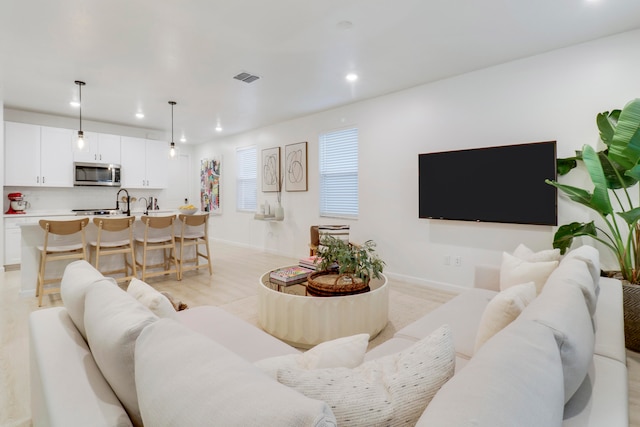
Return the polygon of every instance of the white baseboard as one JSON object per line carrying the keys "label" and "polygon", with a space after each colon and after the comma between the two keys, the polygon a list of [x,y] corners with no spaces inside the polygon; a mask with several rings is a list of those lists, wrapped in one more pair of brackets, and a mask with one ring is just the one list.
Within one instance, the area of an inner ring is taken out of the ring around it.
{"label": "white baseboard", "polygon": [[389,272],[383,272],[387,277],[393,279],[412,284],[433,288],[450,292],[454,292],[459,293],[469,289],[466,287],[449,283],[445,282],[441,282],[423,279],[412,276],[405,275],[397,273]]}

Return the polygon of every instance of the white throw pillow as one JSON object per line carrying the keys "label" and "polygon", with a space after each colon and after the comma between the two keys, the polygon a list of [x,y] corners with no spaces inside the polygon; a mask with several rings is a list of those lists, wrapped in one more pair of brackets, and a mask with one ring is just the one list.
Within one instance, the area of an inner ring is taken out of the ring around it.
{"label": "white throw pillow", "polygon": [[548,287],[574,285],[581,289],[583,295],[591,316],[594,316],[597,304],[598,296],[598,292],[596,284],[593,280],[588,263],[579,258],[572,257],[570,258],[564,258],[557,269],[552,272],[545,285],[545,289]]}
{"label": "white throw pillow", "polygon": [[135,378],[140,409],[145,426],[160,427],[187,426],[240,426],[244,427],[291,426],[336,427],[336,420],[326,403],[308,398],[270,378],[249,362],[212,340],[171,319],[161,319],[141,332],[135,347]]}
{"label": "white throw pillow", "polygon": [[354,368],[358,366],[363,362],[369,339],[369,334],[359,334],[351,336],[344,337],[321,343],[301,354],[291,354],[262,359],[253,364],[275,379],[277,379],[277,373],[279,369],[290,369],[294,368],[305,369],[316,369],[341,367],[348,368]]}
{"label": "white throw pillow", "polygon": [[565,396],[565,403],[572,397],[584,380],[593,357],[595,338],[591,317],[582,292],[579,287],[565,283],[558,286],[545,287],[543,291],[521,314],[520,319],[526,319],[535,321],[548,327],[553,331],[561,357],[563,373]]}
{"label": "white throw pillow", "polygon": [[450,330],[446,324],[402,352],[365,362],[355,369],[335,368],[312,370],[289,369],[278,371],[278,381],[312,398],[322,400],[329,404],[340,426],[399,426],[414,425],[419,417],[441,386],[453,376],[455,365],[455,352]]}
{"label": "white throw pillow", "polygon": [[106,278],[88,262],[83,260],[79,260],[66,265],[61,282],[61,288],[60,292],[61,298],[74,324],[85,340],[87,340],[84,322],[85,300],[88,287],[98,281],[105,285],[110,285],[117,286],[116,281],[112,278]]}
{"label": "white throw pillow", "polygon": [[553,333],[546,326],[530,321],[523,321],[521,316],[481,347],[478,353],[448,382],[441,389],[427,407],[416,426],[421,427],[492,427],[496,426],[539,427],[561,427],[563,419],[564,395],[561,362]]}
{"label": "white throw pillow", "polygon": [[548,277],[558,265],[558,261],[534,262],[526,261],[505,252],[503,252],[502,263],[500,271],[500,289],[501,291],[515,285],[532,281],[534,282],[538,293],[540,293]]}
{"label": "white throw pillow", "polygon": [[[87,293],[85,303],[85,324],[88,342],[95,361],[103,375],[123,405],[134,425],[141,426],[142,422],[139,409],[134,378],[134,352],[135,342],[142,329],[159,319],[144,306],[117,286],[100,286],[96,283],[90,287]],[[166,371],[158,370],[156,374],[163,378]]]}
{"label": "white throw pillow", "polygon": [[475,353],[489,339],[516,319],[528,304],[535,299],[537,292],[534,282],[527,283],[513,286],[499,293],[489,302],[484,311],[480,321],[475,343]]}
{"label": "white throw pillow", "polygon": [[559,261],[561,256],[560,249],[551,249],[535,252],[523,244],[520,244],[513,253],[514,256],[526,261],[533,262]]}
{"label": "white throw pillow", "polygon": [[136,278],[133,278],[127,288],[127,293],[128,293],[149,309],[156,315],[161,318],[167,317],[170,318],[178,318],[175,310],[168,298],[146,283]]}

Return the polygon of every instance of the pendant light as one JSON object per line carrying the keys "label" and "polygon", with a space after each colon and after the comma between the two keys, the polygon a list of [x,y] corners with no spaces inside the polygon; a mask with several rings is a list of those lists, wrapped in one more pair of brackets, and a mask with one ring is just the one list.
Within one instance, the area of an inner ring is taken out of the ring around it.
{"label": "pendant light", "polygon": [[170,149],[169,154],[171,158],[174,158],[176,154],[176,150],[174,140],[174,126],[173,109],[177,102],[173,101],[168,102],[171,106],[171,136]]}
{"label": "pendant light", "polygon": [[74,84],[78,85],[79,93],[79,129],[77,135],[78,133],[77,144],[78,148],[81,149],[84,147],[84,135],[82,129],[82,102],[81,89],[86,83],[82,81],[76,80]]}

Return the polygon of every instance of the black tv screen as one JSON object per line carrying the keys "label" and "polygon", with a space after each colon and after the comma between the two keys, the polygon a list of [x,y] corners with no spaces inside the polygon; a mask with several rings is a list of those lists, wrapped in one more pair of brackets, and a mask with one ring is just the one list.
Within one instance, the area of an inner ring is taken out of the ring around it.
{"label": "black tv screen", "polygon": [[545,183],[545,179],[556,180],[556,141],[533,143],[454,151],[419,154],[419,217],[424,218],[523,224],[557,225],[557,188]]}

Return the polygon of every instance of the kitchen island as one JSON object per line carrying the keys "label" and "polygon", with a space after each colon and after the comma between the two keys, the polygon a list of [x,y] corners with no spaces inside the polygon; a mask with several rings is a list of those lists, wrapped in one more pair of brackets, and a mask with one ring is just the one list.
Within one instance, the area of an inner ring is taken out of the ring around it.
{"label": "kitchen island", "polygon": [[[35,296],[40,256],[38,246],[43,244],[44,238],[44,231],[39,225],[39,220],[43,219],[60,220],[72,220],[88,217],[90,221],[86,229],[86,239],[87,243],[97,238],[97,227],[93,222],[94,218],[122,217],[126,215],[115,215],[85,216],[73,215],[67,211],[44,215],[36,213],[21,216],[19,224],[21,231],[21,286],[20,295],[25,296]],[[61,277],[67,262],[55,262],[47,264],[46,277]],[[122,262],[122,258],[117,256],[101,258],[101,270],[118,269]],[[144,231],[144,226],[140,220],[144,213],[140,211],[130,213],[137,218],[134,224],[134,236],[141,236]],[[168,216],[173,214],[178,215],[178,210],[155,210],[149,212],[149,216]],[[54,242],[63,244],[70,238],[66,236],[51,236]],[[175,229],[176,236],[180,233],[179,223],[175,224]],[[117,234],[113,234],[114,239],[123,238]],[[155,233],[159,230],[150,230]]]}

